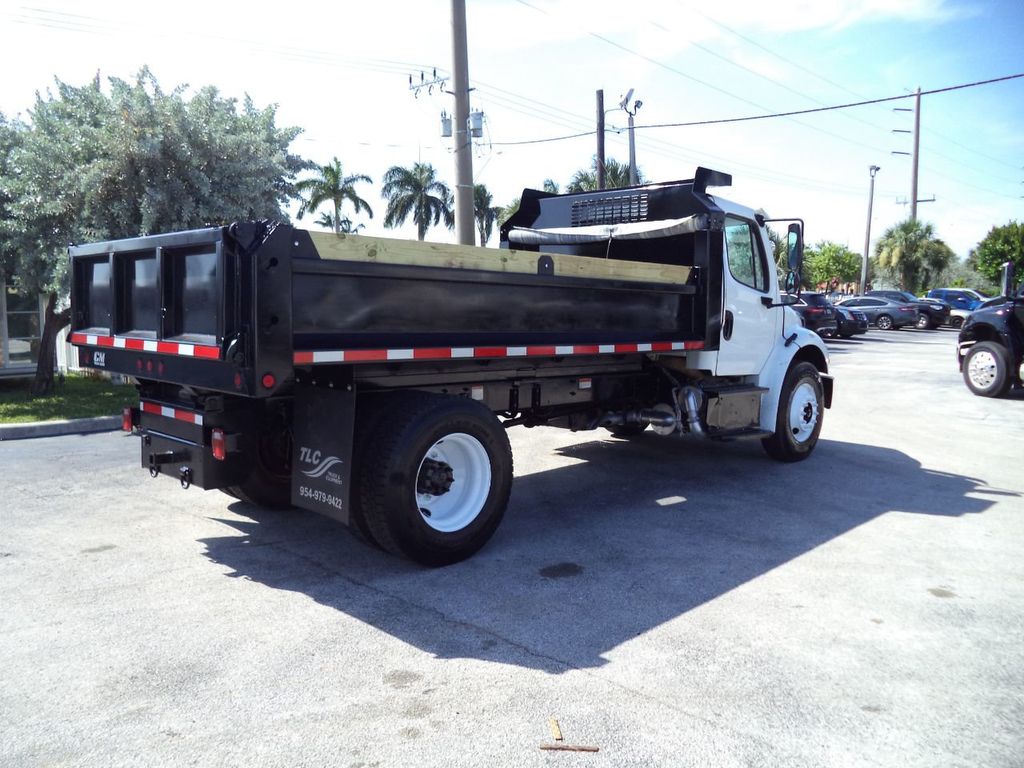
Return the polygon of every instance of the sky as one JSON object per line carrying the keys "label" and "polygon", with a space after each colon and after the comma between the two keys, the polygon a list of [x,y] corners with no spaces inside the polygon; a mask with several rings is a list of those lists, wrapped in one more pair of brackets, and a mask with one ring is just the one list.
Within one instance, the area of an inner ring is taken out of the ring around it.
{"label": "sky", "polygon": [[[861,253],[868,221],[869,166],[878,165],[870,238],[909,216],[911,161],[912,127],[915,88],[931,91],[1024,73],[1024,2],[1020,0],[739,0],[716,4],[685,0],[466,0],[471,108],[484,113],[484,135],[473,144],[474,182],[486,184],[500,206],[550,178],[564,186],[577,169],[589,166],[596,151],[596,90],[604,91],[607,156],[628,161],[627,116],[618,104],[629,88],[642,105],[635,114],[636,158],[642,174],[652,182],[687,178],[701,165],[732,174],[733,186],[716,193],[774,216],[804,218],[808,243],[831,239]],[[323,165],[337,155],[346,173],[368,174],[376,183],[358,187],[376,215],[354,217],[367,234],[415,238],[414,227],[384,230],[380,181],[388,167],[429,161],[448,184],[455,180],[453,145],[440,135],[440,113],[454,111],[450,86],[412,90],[408,81],[451,76],[451,3],[444,0],[308,3],[298,6],[252,1],[244,5],[184,0],[166,4],[95,0],[91,3],[33,0],[27,4],[0,0],[0,113],[28,120],[37,93],[52,88],[55,78],[80,86],[96,76],[128,78],[147,65],[165,88],[215,86],[223,95],[278,106],[278,124],[302,127],[292,151]],[[993,227],[1024,218],[1024,78],[921,96],[919,191],[918,219],[928,221],[961,258]],[[903,100],[805,115],[699,126],[649,127],[791,112],[896,96]],[[455,234],[436,227],[426,239],[451,242]],[[298,225],[315,227],[309,215]]]}

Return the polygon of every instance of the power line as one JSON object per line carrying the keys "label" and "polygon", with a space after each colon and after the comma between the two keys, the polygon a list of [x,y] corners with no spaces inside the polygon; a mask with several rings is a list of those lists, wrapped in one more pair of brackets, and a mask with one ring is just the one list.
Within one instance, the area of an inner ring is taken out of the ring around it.
{"label": "power line", "polygon": [[[642,125],[635,126],[635,130],[702,126],[735,123],[788,117],[847,109],[874,104],[914,98],[916,94],[906,94],[829,106],[732,118]],[[948,92],[1017,79],[1024,78],[1024,72],[992,79],[922,91],[921,96]],[[596,130],[563,136],[513,142],[495,142],[495,145],[509,146],[542,143],[567,140],[596,134]]]}

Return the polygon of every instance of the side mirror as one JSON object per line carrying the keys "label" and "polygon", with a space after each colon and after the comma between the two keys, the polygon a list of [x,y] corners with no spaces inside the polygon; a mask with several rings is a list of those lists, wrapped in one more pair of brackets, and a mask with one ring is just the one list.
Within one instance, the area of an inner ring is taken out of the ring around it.
{"label": "side mirror", "polygon": [[788,227],[787,245],[788,261],[788,268],[790,272],[794,272],[798,274],[802,272],[803,248],[802,230],[798,223],[791,223]]}
{"label": "side mirror", "polygon": [[1014,296],[1015,280],[1015,271],[1013,262],[1008,261],[1003,264],[1003,271],[1001,292],[1004,297],[1011,298]]}

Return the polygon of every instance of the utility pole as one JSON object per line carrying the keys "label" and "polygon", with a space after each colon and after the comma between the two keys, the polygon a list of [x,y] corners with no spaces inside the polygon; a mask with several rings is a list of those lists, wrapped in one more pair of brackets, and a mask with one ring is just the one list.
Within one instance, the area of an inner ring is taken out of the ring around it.
{"label": "utility pole", "polygon": [[911,206],[910,213],[910,217],[911,221],[916,221],[917,217],[918,189],[919,157],[920,121],[921,93],[920,87],[916,89],[915,102],[915,115],[913,141],[912,174],[911,196],[910,201]]}
{"label": "utility pole", "polygon": [[635,89],[630,88],[620,103],[620,108],[627,112],[628,118],[629,162],[629,167],[630,185],[637,185],[639,182],[636,164],[635,149],[634,124],[634,117],[636,113],[642,106],[642,101],[637,99],[630,110],[629,103]]}
{"label": "utility pole", "polygon": [[454,110],[455,174],[455,220],[458,243],[466,245],[474,245],[473,178],[471,141],[469,131],[469,84],[465,0],[452,0],[452,31]]}
{"label": "utility pole", "polygon": [[869,167],[870,179],[869,200],[866,231],[860,282],[860,295],[866,294],[867,277],[870,241],[875,175],[881,169],[876,164]]}
{"label": "utility pole", "polygon": [[606,184],[605,173],[605,126],[604,97],[603,90],[599,88],[596,92],[597,138],[597,148],[596,163],[597,183],[598,189],[604,190]]}

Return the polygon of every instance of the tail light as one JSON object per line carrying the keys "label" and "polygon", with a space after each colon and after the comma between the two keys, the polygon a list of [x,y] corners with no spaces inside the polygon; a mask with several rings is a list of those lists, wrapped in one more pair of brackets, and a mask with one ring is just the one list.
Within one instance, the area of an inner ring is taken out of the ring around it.
{"label": "tail light", "polygon": [[912,307],[901,307],[900,306],[899,311],[907,313],[914,312],[918,311],[914,308]]}
{"label": "tail light", "polygon": [[808,307],[806,311],[808,314],[815,315],[823,313],[825,310],[820,307]]}
{"label": "tail light", "polygon": [[123,431],[131,433],[133,429],[133,418],[132,409],[129,405],[123,408],[122,415],[122,423],[121,427]]}
{"label": "tail light", "polygon": [[211,444],[212,454],[215,459],[222,461],[226,459],[226,445],[225,436],[223,430],[219,428],[214,428],[211,433]]}

